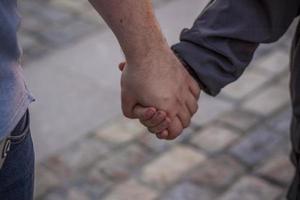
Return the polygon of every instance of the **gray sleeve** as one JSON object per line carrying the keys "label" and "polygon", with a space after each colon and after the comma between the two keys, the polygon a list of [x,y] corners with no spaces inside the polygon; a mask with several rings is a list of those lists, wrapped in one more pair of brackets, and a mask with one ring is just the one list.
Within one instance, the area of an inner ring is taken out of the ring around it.
{"label": "gray sleeve", "polygon": [[278,40],[285,32],[298,14],[300,4],[300,0],[213,0],[207,6],[195,22],[192,28],[183,30],[180,38],[180,42],[172,47],[175,52],[196,74],[199,82],[207,93],[214,96],[218,94],[223,87],[239,78],[251,60],[256,49],[260,43],[269,43]]}

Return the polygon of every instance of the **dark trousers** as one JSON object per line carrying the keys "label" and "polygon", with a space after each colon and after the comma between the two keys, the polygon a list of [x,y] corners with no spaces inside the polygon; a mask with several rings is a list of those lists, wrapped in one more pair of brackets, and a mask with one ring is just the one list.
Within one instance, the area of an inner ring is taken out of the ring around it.
{"label": "dark trousers", "polygon": [[17,139],[12,139],[11,141],[11,147],[2,169],[0,171],[0,200],[33,200],[34,178],[34,152],[32,140],[29,127],[29,115],[28,111],[20,121],[12,133],[13,138],[15,135]]}

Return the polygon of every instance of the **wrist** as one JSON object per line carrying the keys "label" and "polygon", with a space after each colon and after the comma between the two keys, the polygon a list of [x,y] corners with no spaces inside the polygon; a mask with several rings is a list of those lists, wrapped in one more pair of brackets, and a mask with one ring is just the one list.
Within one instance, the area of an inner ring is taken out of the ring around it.
{"label": "wrist", "polygon": [[191,66],[183,59],[181,57],[177,52],[173,50],[174,53],[178,59],[182,64],[187,71],[190,75],[198,84],[201,90],[205,90],[203,89],[205,88],[203,83],[202,82],[199,78],[197,74]]}
{"label": "wrist", "polygon": [[139,28],[134,27],[133,29],[127,37],[121,37],[126,40],[120,41],[120,42],[127,61],[134,63],[138,63],[151,55],[154,55],[160,53],[164,53],[169,47],[157,21],[154,16],[150,15],[148,20],[144,20],[144,24],[140,24]]}
{"label": "wrist", "polygon": [[171,52],[167,43],[165,40],[155,40],[155,41],[148,43],[143,43],[143,45],[140,45],[139,48],[135,49],[135,51],[130,51],[125,54],[126,60],[130,67],[140,67],[145,66],[145,63],[153,62],[153,58],[154,59],[158,60],[161,56],[164,56]]}

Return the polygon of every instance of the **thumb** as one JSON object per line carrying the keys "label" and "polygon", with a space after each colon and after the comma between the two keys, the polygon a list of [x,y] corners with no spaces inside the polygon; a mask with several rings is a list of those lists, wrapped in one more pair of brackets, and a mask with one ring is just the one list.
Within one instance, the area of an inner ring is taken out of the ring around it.
{"label": "thumb", "polygon": [[119,70],[122,71],[123,71],[126,65],[126,62],[121,62],[119,65]]}
{"label": "thumb", "polygon": [[138,104],[133,108],[133,112],[134,116],[135,117],[143,121],[148,120],[152,118],[156,112],[156,109],[152,107],[145,107]]}

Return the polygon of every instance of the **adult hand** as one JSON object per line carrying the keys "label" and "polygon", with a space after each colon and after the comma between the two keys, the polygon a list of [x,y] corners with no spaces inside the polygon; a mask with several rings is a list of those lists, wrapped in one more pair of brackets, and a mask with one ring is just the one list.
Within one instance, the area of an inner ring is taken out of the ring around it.
{"label": "adult hand", "polygon": [[123,71],[121,79],[122,99],[122,109],[125,116],[129,118],[135,118],[144,119],[140,112],[136,112],[136,106],[148,107],[152,107],[158,110],[166,112],[167,116],[170,120],[167,137],[163,139],[175,139],[190,123],[191,117],[194,115],[198,108],[197,100],[198,100],[200,93],[200,89],[197,83],[189,74],[181,63],[169,48],[165,46],[165,48],[156,49],[151,51],[143,58],[136,59],[134,62],[129,62],[127,67]]}
{"label": "adult hand", "polygon": [[[134,108],[134,112],[133,110],[134,115],[138,116],[139,120],[144,126],[148,128],[149,132],[153,133],[157,134],[156,135],[159,139],[163,139],[167,138],[169,133],[168,132],[167,128],[168,128],[171,122],[169,116],[168,118],[166,112],[161,110],[159,112],[156,108],[152,107],[144,107],[140,105],[136,105]],[[123,62],[119,64],[119,68],[122,72],[126,66],[126,62]]]}

